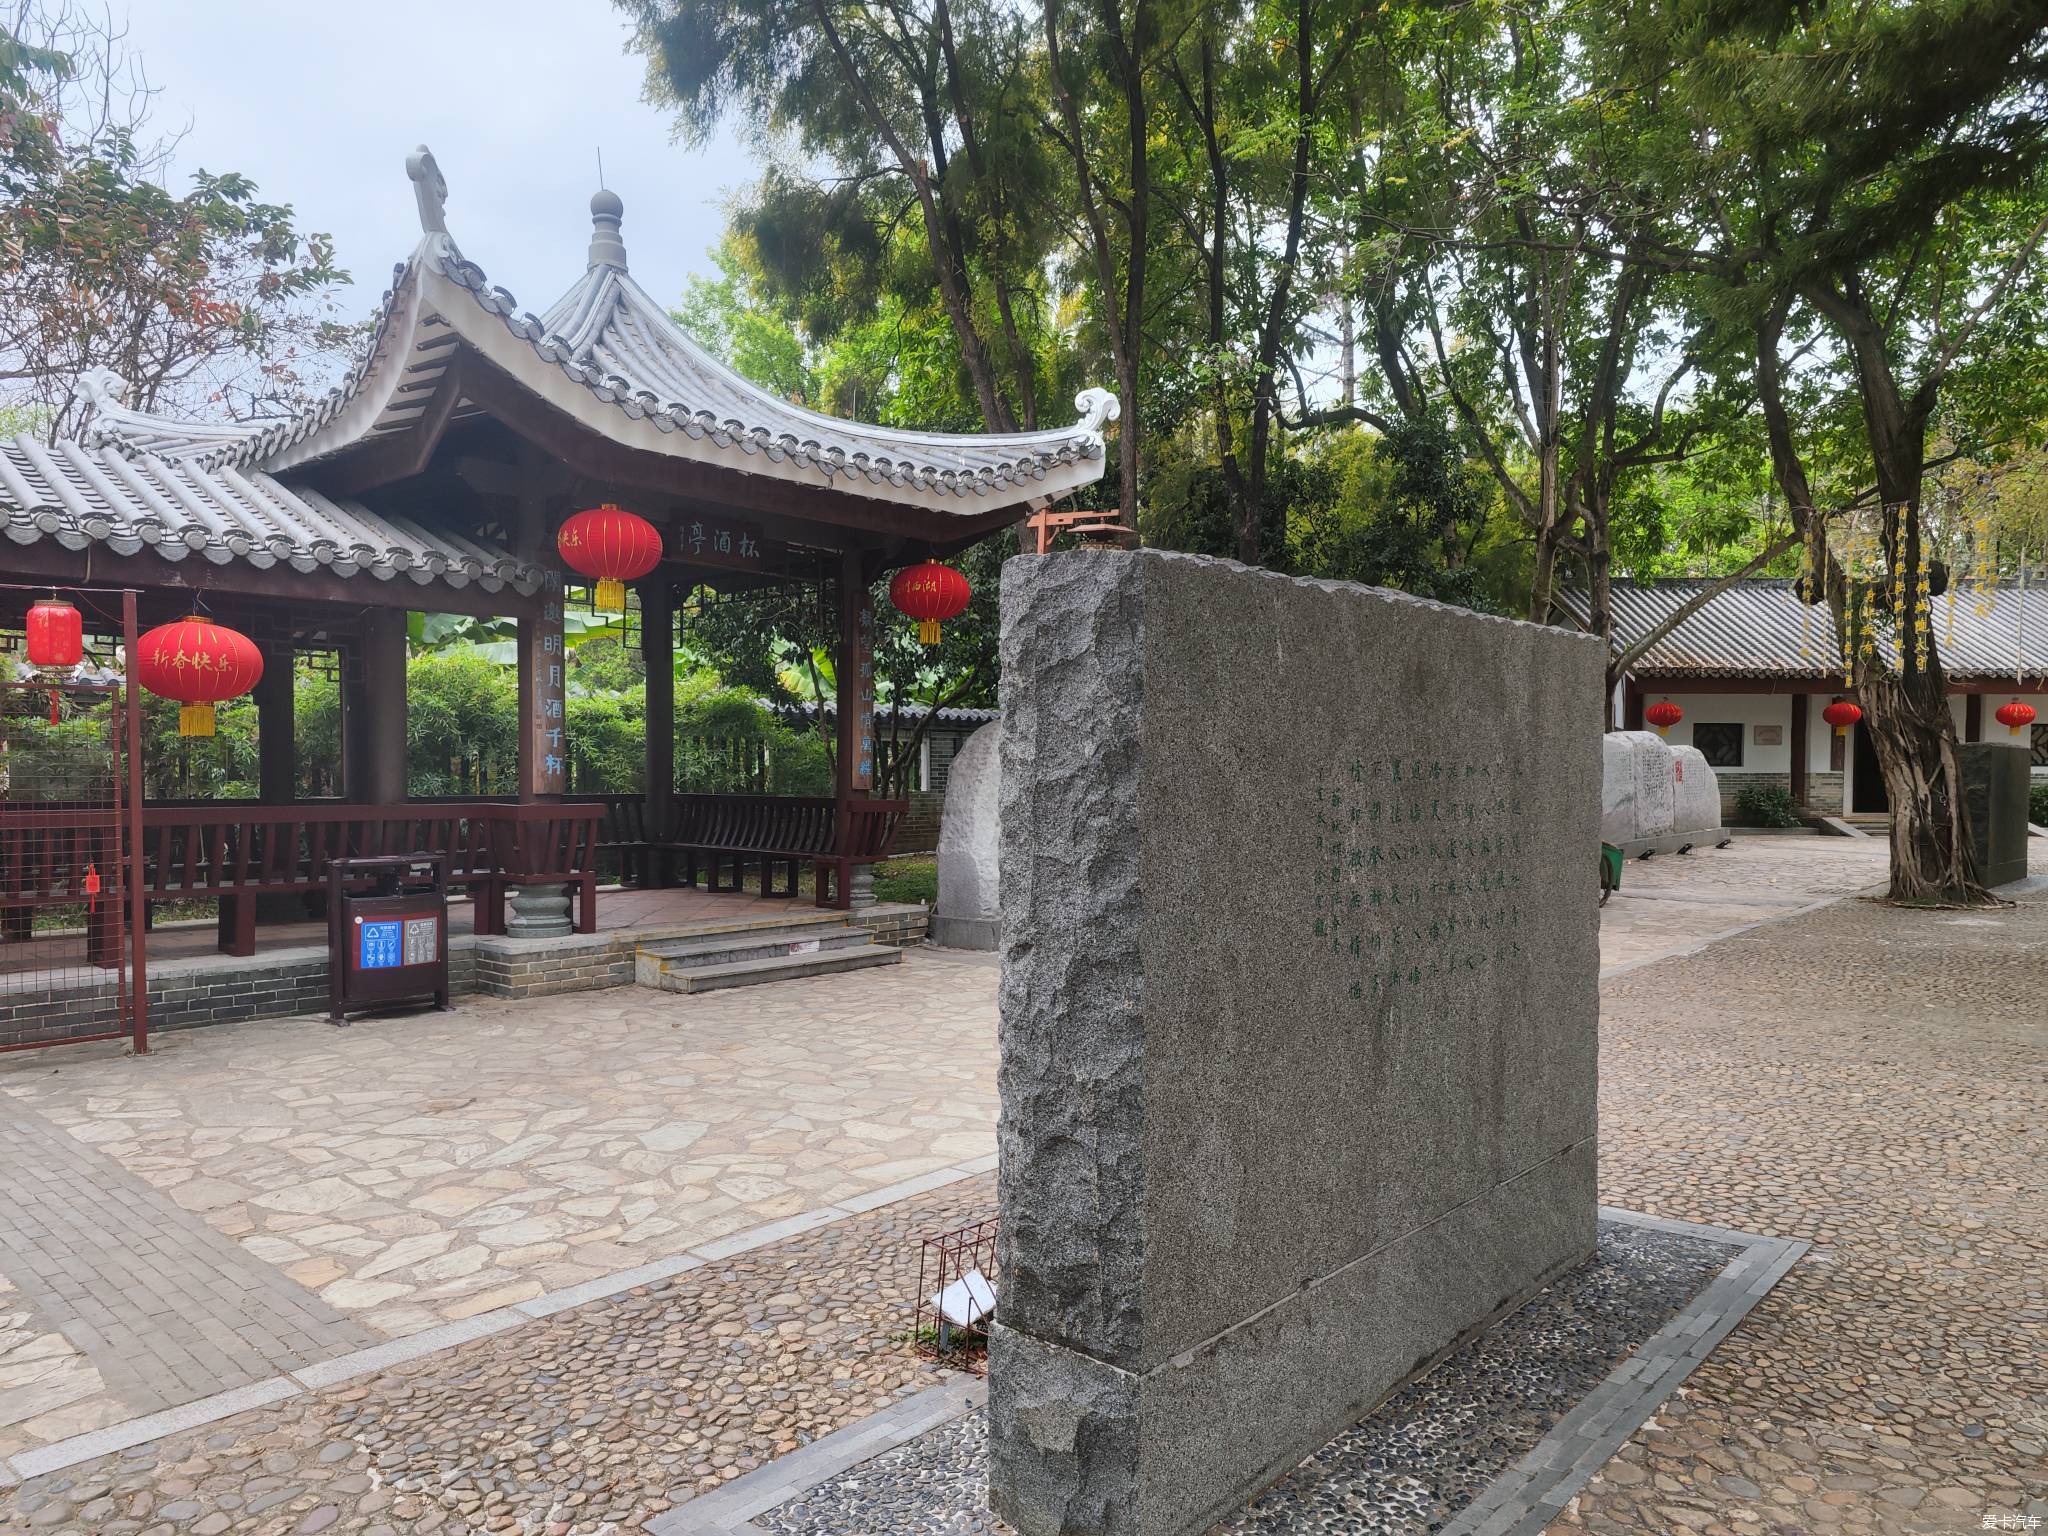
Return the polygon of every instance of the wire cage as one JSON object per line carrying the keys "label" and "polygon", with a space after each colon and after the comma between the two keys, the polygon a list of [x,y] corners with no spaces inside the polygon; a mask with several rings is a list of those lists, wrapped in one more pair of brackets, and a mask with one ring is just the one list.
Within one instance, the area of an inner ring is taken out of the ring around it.
{"label": "wire cage", "polygon": [[118,682],[34,680],[0,683],[0,1005],[32,996],[66,1000],[69,1038],[117,1034],[128,1016],[125,702]]}
{"label": "wire cage", "polygon": [[[138,638],[138,594],[134,589],[57,586],[0,581],[0,641],[11,677],[0,683],[0,1053],[62,1044],[127,1038],[136,1053],[147,1052],[146,940],[140,882],[134,878],[142,847],[141,702],[123,674]],[[36,614],[17,627],[16,616],[47,597],[78,608],[71,663],[33,661]]]}
{"label": "wire cage", "polygon": [[912,1336],[920,1353],[946,1355],[986,1346],[987,1325],[993,1319],[995,1288],[998,1282],[997,1259],[998,1219],[991,1218],[922,1239]]}

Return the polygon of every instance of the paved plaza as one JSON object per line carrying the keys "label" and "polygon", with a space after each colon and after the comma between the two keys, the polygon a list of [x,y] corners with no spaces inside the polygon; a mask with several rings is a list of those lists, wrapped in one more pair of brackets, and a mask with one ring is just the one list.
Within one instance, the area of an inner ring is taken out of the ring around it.
{"label": "paved plaza", "polygon": [[[363,1023],[346,1032],[292,1020],[168,1036],[146,1062],[90,1046],[0,1065],[0,1359],[0,1457],[382,1341],[416,1335],[831,1206],[830,1224],[426,1355],[0,1488],[0,1531],[206,1533],[528,1531],[580,1536],[628,1527],[936,1380],[905,1339],[920,1235],[994,1212],[993,1180],[945,1174],[993,1151],[994,963],[925,950],[889,970],[687,1000],[624,991]],[[2041,1357],[2048,1236],[2040,1158],[2048,896],[1996,913],[1901,914],[1857,899],[1801,910],[1882,879],[1882,844],[1763,838],[1634,866],[1603,916],[1602,1200],[1637,1212],[1810,1240],[1815,1248],[1568,1510],[1555,1529],[1599,1531],[1967,1530],[2048,1500],[2048,1377]],[[922,1176],[955,1181],[861,1212],[862,1197]],[[23,1216],[55,1193],[70,1216],[61,1228]]]}

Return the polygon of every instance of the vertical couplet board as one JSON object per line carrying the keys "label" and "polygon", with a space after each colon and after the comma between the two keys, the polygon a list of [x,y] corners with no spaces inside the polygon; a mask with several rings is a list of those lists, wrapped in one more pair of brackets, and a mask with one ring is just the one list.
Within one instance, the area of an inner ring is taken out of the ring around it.
{"label": "vertical couplet board", "polygon": [[1602,655],[1592,639],[1347,584],[1308,582],[1195,556],[1093,552],[1012,559],[1003,581],[1001,1127],[1002,1299],[991,1351],[991,1503],[1024,1536],[1201,1532],[1363,1414],[1424,1362],[1590,1254],[1594,1244]]}
{"label": "vertical couplet board", "polygon": [[521,683],[526,692],[522,714],[526,716],[527,738],[524,743],[525,798],[559,797],[566,791],[565,658],[561,573],[549,569],[544,576],[537,617],[521,621],[519,628],[521,651]]}
{"label": "vertical couplet board", "polygon": [[843,560],[840,578],[840,649],[837,661],[837,698],[839,774],[842,793],[866,795],[873,789],[875,762],[875,700],[874,650],[876,621],[872,597],[857,554],[849,554]]}

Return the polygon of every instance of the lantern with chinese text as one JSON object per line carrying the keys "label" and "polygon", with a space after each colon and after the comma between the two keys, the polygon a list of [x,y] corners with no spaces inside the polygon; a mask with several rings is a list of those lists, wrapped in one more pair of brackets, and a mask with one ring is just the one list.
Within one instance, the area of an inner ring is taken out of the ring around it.
{"label": "lantern with chinese text", "polygon": [[1849,727],[1860,721],[1862,714],[1860,707],[1852,702],[1837,698],[1822,711],[1823,719],[1832,727],[1836,736],[1845,736]]}
{"label": "lantern with chinese text", "polygon": [[891,582],[890,599],[900,611],[919,622],[918,636],[920,643],[930,645],[940,642],[942,621],[955,617],[967,608],[972,596],[971,586],[965,577],[955,569],[931,560],[900,571]]}
{"label": "lantern with chinese text", "polygon": [[1645,711],[1644,718],[1660,735],[1664,735],[1683,718],[1683,712],[1679,706],[1667,699],[1651,704]]}
{"label": "lantern with chinese text", "polygon": [[2036,718],[2035,708],[2020,700],[2014,699],[1995,711],[1995,719],[2008,727],[2012,735],[2019,736]]}
{"label": "lantern with chinese text", "polygon": [[152,693],[180,702],[179,729],[180,736],[212,736],[215,732],[215,704],[247,693],[262,678],[263,659],[256,645],[240,633],[199,615],[151,629],[139,638],[135,668],[136,679]]}
{"label": "lantern with chinese text", "polygon": [[565,563],[580,574],[597,579],[593,607],[600,612],[625,611],[625,582],[644,576],[658,564],[663,550],[660,531],[644,518],[608,503],[576,513],[563,523],[557,535],[558,552]]}
{"label": "lantern with chinese text", "polygon": [[[83,659],[82,618],[77,607],[53,595],[29,607],[25,624],[26,652],[29,663],[39,668],[68,668],[77,666]],[[49,693],[49,718],[52,726],[60,722],[59,691],[53,687]]]}

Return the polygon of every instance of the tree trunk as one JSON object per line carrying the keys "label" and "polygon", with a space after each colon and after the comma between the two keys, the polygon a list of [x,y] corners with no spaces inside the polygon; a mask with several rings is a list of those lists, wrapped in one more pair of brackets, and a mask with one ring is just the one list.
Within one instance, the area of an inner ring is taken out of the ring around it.
{"label": "tree trunk", "polygon": [[1982,886],[1966,822],[1954,725],[1947,705],[1944,673],[1937,662],[1907,675],[1886,671],[1864,682],[1856,691],[1864,714],[1858,728],[1869,731],[1891,808],[1889,900],[1902,903],[1979,905],[1995,900]]}

